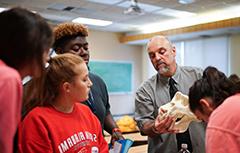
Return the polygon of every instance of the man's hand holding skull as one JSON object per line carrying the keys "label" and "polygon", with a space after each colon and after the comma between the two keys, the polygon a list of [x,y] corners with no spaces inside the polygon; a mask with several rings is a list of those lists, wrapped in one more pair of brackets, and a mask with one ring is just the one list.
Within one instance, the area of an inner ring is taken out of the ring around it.
{"label": "man's hand holding skull", "polygon": [[159,114],[156,119],[153,127],[153,131],[156,133],[182,133],[186,131],[191,121],[199,121],[194,114],[190,111],[189,107],[188,96],[184,95],[180,92],[177,92],[173,98],[170,102],[164,105],[159,108]]}

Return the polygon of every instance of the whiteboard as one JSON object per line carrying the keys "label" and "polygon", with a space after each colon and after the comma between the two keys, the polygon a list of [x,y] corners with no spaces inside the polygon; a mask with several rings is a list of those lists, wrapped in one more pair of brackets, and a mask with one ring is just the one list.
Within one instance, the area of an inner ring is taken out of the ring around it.
{"label": "whiteboard", "polygon": [[107,86],[109,94],[117,93],[120,94],[130,93],[132,92],[132,88],[133,66],[132,62],[125,62],[107,61],[90,61],[89,65],[90,69],[90,71],[98,75],[103,79]]}

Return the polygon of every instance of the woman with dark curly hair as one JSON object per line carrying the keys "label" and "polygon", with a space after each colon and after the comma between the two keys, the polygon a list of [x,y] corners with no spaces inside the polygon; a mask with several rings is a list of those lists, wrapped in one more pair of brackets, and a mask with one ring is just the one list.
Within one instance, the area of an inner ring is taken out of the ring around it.
{"label": "woman with dark curly hair", "polygon": [[50,27],[47,23],[41,16],[37,14],[22,8],[14,8],[7,10],[0,13],[0,63],[0,105],[1,103],[0,112],[0,152],[7,153],[13,153],[13,139],[16,132],[18,122],[20,121],[20,116],[22,101],[22,86],[21,79],[28,75],[33,77],[40,76],[47,60],[49,50],[52,44],[53,38],[52,31]]}
{"label": "woman with dark curly hair", "polygon": [[240,108],[240,84],[239,79],[236,79],[236,76],[228,78],[220,71],[214,67],[208,67],[204,70],[202,79],[198,80],[194,84],[190,89],[189,96],[189,100],[190,108],[199,119],[208,122],[206,136],[206,151],[209,153],[221,153],[225,152],[238,153],[240,152],[240,114],[239,116]]}

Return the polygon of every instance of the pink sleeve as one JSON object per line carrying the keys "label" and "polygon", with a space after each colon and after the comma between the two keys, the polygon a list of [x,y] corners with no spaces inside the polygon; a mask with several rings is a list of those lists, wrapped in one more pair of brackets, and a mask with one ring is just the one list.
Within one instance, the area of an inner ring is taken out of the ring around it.
{"label": "pink sleeve", "polygon": [[[237,135],[234,134],[230,131],[225,130],[218,128],[209,128],[207,129],[206,140],[206,153],[224,153],[228,152],[235,153],[239,153],[240,151],[240,142],[235,140],[240,139],[239,134]],[[237,136],[239,137],[236,137]]]}
{"label": "pink sleeve", "polygon": [[22,99],[22,86],[20,78],[20,76],[13,75],[12,77],[8,77],[2,78],[0,80],[0,100],[1,104],[0,111],[0,126],[1,124],[0,133],[0,148],[1,152],[8,153],[12,153],[14,136],[16,132],[17,126],[20,120],[21,113]]}

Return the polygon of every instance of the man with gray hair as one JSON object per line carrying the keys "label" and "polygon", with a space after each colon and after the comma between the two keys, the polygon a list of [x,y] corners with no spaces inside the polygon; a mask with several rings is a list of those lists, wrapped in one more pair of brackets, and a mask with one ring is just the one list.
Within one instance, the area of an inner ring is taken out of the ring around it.
{"label": "man with gray hair", "polygon": [[187,95],[190,87],[196,80],[200,79],[202,74],[202,70],[198,68],[193,67],[181,66],[177,65],[175,57],[176,57],[176,50],[172,43],[164,36],[155,36],[148,42],[147,47],[148,54],[151,61],[157,73],[149,79],[142,84],[136,93],[135,104],[135,118],[137,122],[139,128],[142,134],[148,136],[148,153],[176,153],[181,149],[181,144],[186,143],[190,152],[195,153],[205,153],[204,139],[205,141],[205,129],[206,125],[204,123],[194,122],[191,123],[187,131],[183,133],[179,133],[179,132],[170,128],[174,120],[172,116],[168,116],[163,119],[159,117],[158,111],[159,107],[169,102],[173,97],[176,92],[179,91],[184,94]]}

